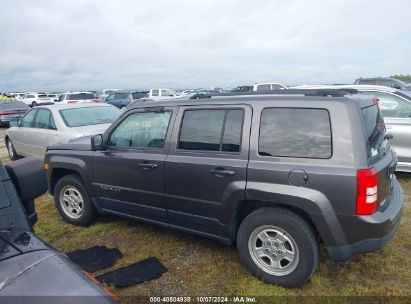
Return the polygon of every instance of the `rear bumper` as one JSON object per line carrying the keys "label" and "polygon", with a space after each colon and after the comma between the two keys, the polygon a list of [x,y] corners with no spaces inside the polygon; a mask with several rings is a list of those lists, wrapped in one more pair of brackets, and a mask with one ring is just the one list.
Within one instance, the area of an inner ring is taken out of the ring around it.
{"label": "rear bumper", "polygon": [[334,246],[327,246],[328,251],[333,260],[338,261],[346,261],[356,254],[374,251],[380,249],[392,239],[400,224],[403,207],[403,192],[398,182],[394,177],[392,191],[389,203],[385,210],[377,212],[370,216],[340,216],[341,227],[347,227],[346,237],[349,244],[345,244]]}

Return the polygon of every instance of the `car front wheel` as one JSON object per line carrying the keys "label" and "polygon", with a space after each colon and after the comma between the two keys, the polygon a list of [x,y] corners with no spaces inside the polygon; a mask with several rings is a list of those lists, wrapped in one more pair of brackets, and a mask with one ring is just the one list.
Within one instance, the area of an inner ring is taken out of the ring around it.
{"label": "car front wheel", "polygon": [[237,247],[242,261],[250,272],[259,278],[266,282],[276,284],[288,288],[297,287],[301,285],[309,279],[317,267],[319,256],[318,244],[315,235],[310,226],[305,220],[296,214],[288,210],[280,208],[261,208],[253,212],[244,219],[240,225],[237,237]]}
{"label": "car front wheel", "polygon": [[6,141],[8,153],[9,154],[9,158],[13,161],[19,159],[19,157],[16,152],[14,147],[10,139],[7,139]]}
{"label": "car front wheel", "polygon": [[71,174],[63,177],[57,182],[54,193],[54,197],[57,209],[65,221],[71,224],[82,226],[86,226],[92,223],[97,216],[97,212],[88,195],[83,183],[77,174]]}

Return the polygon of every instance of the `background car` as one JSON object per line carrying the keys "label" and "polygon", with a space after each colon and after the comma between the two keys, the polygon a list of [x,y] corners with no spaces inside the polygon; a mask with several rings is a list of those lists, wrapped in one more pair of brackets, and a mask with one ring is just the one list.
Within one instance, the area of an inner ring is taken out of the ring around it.
{"label": "background car", "polygon": [[97,103],[101,102],[101,99],[97,98],[95,94],[88,92],[72,92],[68,93],[64,93],[59,97],[57,102],[60,103],[74,104],[75,103]]}
{"label": "background car", "polygon": [[253,87],[253,91],[264,91],[281,90],[286,89],[288,88],[284,85],[280,83],[255,83]]}
{"label": "background car", "polygon": [[134,102],[141,98],[147,97],[148,96],[147,92],[138,91],[136,92],[117,92],[112,94],[106,98],[105,102],[109,104],[113,105],[121,109],[122,108],[127,107],[129,104]]}
{"label": "background car", "polygon": [[19,101],[0,101],[0,125],[5,125],[9,124],[10,121],[16,121],[20,120],[23,115],[28,111],[30,110],[30,107],[24,103]]}
{"label": "background car", "polygon": [[400,80],[393,78],[385,78],[379,77],[377,78],[360,78],[356,80],[354,84],[369,85],[376,85],[390,87],[401,90],[406,90],[411,91],[411,84],[408,84]]}
{"label": "background car", "polygon": [[57,102],[59,97],[59,95],[55,94],[47,94],[47,96],[55,102]]}
{"label": "background car", "polygon": [[22,156],[37,156],[43,158],[47,148],[51,144],[68,142],[74,138],[103,133],[122,112],[117,108],[113,106],[105,104],[78,104],[74,105],[64,105],[45,106],[41,106],[31,109],[19,122],[15,122],[10,129],[7,129],[5,139],[10,159],[15,160]]}
{"label": "background car", "polygon": [[33,107],[39,105],[45,105],[54,104],[54,101],[47,96],[47,94],[43,93],[25,93],[24,98],[20,101],[26,104]]}
{"label": "background car", "polygon": [[108,96],[116,92],[121,91],[123,90],[117,89],[105,89],[103,90],[98,94],[97,94],[100,99],[104,101],[106,100]]}

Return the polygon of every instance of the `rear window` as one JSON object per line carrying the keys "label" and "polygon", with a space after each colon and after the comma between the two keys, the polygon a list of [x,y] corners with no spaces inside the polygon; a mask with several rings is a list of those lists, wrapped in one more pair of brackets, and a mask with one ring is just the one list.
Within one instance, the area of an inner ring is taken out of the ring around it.
{"label": "rear window", "polygon": [[263,110],[261,118],[259,145],[259,154],[262,156],[269,156],[284,157],[325,159],[330,158],[332,154],[332,144],[330,118],[327,110],[323,109],[284,108],[268,108]]}
{"label": "rear window", "polygon": [[116,93],[114,99],[127,99],[129,95],[129,93]]}
{"label": "rear window", "polygon": [[134,99],[138,99],[143,97],[147,97],[148,95],[146,93],[140,92],[134,92],[136,93],[132,93],[133,100]]}
{"label": "rear window", "polygon": [[48,96],[46,95],[38,95],[39,98],[48,98]]}
{"label": "rear window", "polygon": [[368,143],[368,157],[374,157],[381,153],[385,148],[384,144],[385,130],[385,126],[384,121],[379,108],[378,105],[373,105],[368,107],[362,108],[362,112],[364,121],[366,135],[366,139]]}
{"label": "rear window", "polygon": [[104,124],[111,123],[116,120],[118,116],[123,112],[115,107],[101,107],[93,106],[91,107],[77,108],[62,110],[61,109],[60,113],[65,123],[69,127],[78,127],[82,126],[91,125]]}
{"label": "rear window", "polygon": [[81,100],[96,99],[96,96],[93,94],[85,93],[82,93],[78,94],[67,94],[67,100]]}

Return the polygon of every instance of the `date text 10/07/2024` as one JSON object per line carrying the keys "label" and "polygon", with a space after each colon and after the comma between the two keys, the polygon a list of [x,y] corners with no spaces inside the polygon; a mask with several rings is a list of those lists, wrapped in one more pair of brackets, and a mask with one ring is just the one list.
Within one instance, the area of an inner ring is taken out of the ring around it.
{"label": "date text 10/07/2024", "polygon": [[254,297],[246,297],[242,296],[226,297],[225,296],[219,297],[215,297],[201,296],[199,297],[150,297],[150,303],[192,303],[190,302],[197,303],[258,303],[257,299]]}

